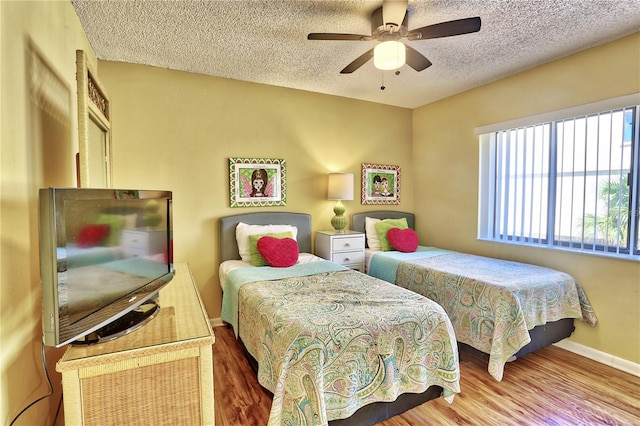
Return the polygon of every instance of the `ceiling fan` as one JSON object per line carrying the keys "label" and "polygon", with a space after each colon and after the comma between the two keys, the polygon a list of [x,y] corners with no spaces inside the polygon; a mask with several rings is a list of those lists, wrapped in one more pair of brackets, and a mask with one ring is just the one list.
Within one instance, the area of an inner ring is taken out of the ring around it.
{"label": "ceiling fan", "polygon": [[[338,33],[311,33],[307,35],[308,40],[364,41],[378,40],[380,43],[357,58],[343,69],[339,73],[344,74],[352,73],[373,58],[376,67],[382,69],[398,69],[405,63],[418,72],[427,68],[433,64],[423,54],[398,40],[405,39],[411,41],[446,37],[476,32],[481,29],[481,18],[477,17],[454,20],[426,26],[408,31],[408,15],[407,10],[408,0],[384,0],[382,6],[374,11],[371,15],[371,35],[365,35]],[[384,48],[390,49],[389,53],[383,53]],[[384,59],[385,54],[388,60]]]}

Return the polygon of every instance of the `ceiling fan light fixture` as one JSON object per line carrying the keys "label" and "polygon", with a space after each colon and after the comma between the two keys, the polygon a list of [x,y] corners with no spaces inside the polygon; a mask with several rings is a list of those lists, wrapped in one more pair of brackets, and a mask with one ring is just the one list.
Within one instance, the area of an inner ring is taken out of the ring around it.
{"label": "ceiling fan light fixture", "polygon": [[399,68],[405,64],[406,56],[406,48],[404,44],[398,41],[392,40],[379,43],[374,49],[374,66],[381,70],[393,70]]}

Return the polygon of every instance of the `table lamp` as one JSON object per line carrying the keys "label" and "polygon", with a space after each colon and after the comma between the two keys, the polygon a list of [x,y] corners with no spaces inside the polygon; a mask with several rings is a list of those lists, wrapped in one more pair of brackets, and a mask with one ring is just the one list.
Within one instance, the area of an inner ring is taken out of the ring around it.
{"label": "table lamp", "polygon": [[331,223],[336,233],[344,233],[348,223],[348,219],[344,215],[345,209],[342,203],[343,200],[353,200],[354,194],[354,177],[353,173],[330,173],[328,183],[328,200],[337,200],[337,202],[333,209],[335,216],[331,219]]}

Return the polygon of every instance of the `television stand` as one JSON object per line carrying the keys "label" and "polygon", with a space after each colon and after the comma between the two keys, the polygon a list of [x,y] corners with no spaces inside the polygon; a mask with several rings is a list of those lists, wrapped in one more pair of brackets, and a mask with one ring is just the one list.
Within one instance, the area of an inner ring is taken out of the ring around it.
{"label": "television stand", "polygon": [[71,343],[73,345],[89,345],[107,342],[128,334],[138,329],[146,324],[158,314],[160,307],[155,300],[149,300],[116,320],[89,334]]}
{"label": "television stand", "polygon": [[110,341],[89,345],[69,345],[65,353],[56,365],[57,371],[61,372],[64,398],[64,416],[66,425],[99,426],[148,425],[214,425],[213,350],[214,336],[205,310],[195,285],[188,264],[174,264],[175,272],[173,279],[159,292],[158,303],[162,307],[153,320],[137,330]]}

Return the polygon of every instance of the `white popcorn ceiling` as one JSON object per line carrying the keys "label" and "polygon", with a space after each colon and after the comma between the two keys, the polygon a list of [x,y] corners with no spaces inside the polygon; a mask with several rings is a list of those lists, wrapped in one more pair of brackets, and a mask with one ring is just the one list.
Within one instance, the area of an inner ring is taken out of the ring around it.
{"label": "white popcorn ceiling", "polygon": [[415,108],[585,49],[640,31],[640,0],[409,0],[409,30],[440,22],[477,16],[482,18],[482,29],[476,33],[429,40],[403,41],[426,56],[434,65],[419,73],[405,65],[399,72],[376,70],[372,60],[350,75],[338,73],[354,59],[375,45],[377,41],[311,41],[306,38],[309,32],[334,32],[370,35],[370,13],[382,5],[382,1],[229,0],[209,1],[71,0],[98,59],[140,64],[340,96],[408,108]]}

